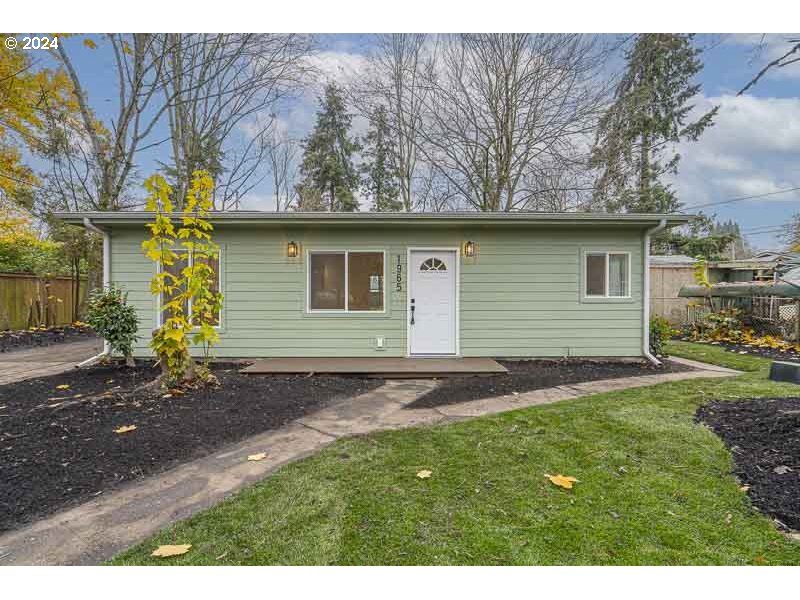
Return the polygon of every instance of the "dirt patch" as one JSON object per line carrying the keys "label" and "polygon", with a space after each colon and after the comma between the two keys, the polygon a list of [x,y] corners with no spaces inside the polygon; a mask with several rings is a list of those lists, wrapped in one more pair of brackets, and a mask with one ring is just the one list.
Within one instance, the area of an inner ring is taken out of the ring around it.
{"label": "dirt patch", "polygon": [[[221,388],[197,390],[164,398],[163,393],[133,391],[156,376],[157,372],[151,365],[130,369],[115,365],[94,367],[0,386],[0,531],[16,527],[25,522],[91,498],[131,480],[135,480],[207,454],[224,445],[272,429],[314,411],[340,398],[353,396],[380,386],[383,381],[338,377],[277,377],[241,375],[236,365],[219,365],[213,368],[221,383]],[[136,429],[126,433],[115,433],[114,429],[135,424]],[[69,389],[58,389],[58,385],[68,385]]]}
{"label": "dirt patch", "polygon": [[678,337],[677,340],[713,346],[718,346],[732,352],[740,354],[748,354],[774,360],[787,361],[800,361],[800,352],[792,350],[782,351],[782,350],[728,342],[711,342],[699,341],[686,337]]}
{"label": "dirt patch", "polygon": [[53,345],[61,343],[96,338],[96,334],[88,327],[66,326],[46,329],[10,331],[0,331],[0,353]]}
{"label": "dirt patch", "polygon": [[785,528],[800,530],[800,398],[772,398],[730,401],[715,401],[698,408],[696,419],[706,424],[723,440],[732,453],[735,465],[734,472],[743,485],[748,486],[747,492],[755,506],[778,521]]}
{"label": "dirt patch", "polygon": [[429,408],[485,398],[519,393],[573,383],[649,375],[694,370],[690,367],[667,361],[660,367],[644,362],[620,362],[579,359],[540,360],[498,361],[510,371],[506,374],[481,377],[452,378],[444,380],[433,390],[406,407],[409,408]]}

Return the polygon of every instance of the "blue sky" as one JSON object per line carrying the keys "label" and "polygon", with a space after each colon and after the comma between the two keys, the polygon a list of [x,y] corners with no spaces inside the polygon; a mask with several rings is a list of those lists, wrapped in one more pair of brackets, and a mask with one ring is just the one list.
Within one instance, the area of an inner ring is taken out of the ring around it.
{"label": "blue sky", "polygon": [[[695,100],[698,112],[720,105],[715,127],[708,130],[699,142],[682,145],[680,173],[672,182],[688,211],[693,206],[745,196],[764,194],[800,185],[800,63],[770,74],[745,96],[737,97],[736,93],[762,65],[786,47],[786,40],[793,34],[739,34],[723,35],[699,35],[696,42],[705,48],[703,56],[705,67],[699,78],[703,94]],[[800,212],[800,192],[791,192],[768,197],[730,203],[702,209],[724,220],[732,218],[739,222],[753,245],[763,248],[779,245],[776,232],[763,230],[785,223],[793,213]],[[115,79],[111,55],[100,45],[96,51],[84,48],[78,38],[65,40],[85,81],[93,108],[103,117],[109,117],[114,109]],[[329,78],[345,79],[358,73],[370,44],[368,35],[324,35],[319,38],[320,50],[314,61]],[[288,105],[281,116],[294,135],[304,136],[313,124],[318,87],[313,87]],[[248,208],[271,209],[271,190],[267,182],[255,189],[246,204]],[[141,157],[138,172],[144,178],[156,169],[155,159],[169,150],[164,145]],[[165,126],[152,135],[155,140],[165,136]],[[763,47],[759,56],[753,53],[759,42]],[[355,123],[359,130],[364,123]]]}

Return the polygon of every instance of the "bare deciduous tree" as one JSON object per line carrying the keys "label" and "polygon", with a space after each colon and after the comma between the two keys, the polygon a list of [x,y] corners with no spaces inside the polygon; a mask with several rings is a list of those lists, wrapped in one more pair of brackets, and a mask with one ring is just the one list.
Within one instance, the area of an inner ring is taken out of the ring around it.
{"label": "bare deciduous tree", "polygon": [[419,132],[423,143],[419,147],[427,163],[436,167],[472,208],[482,211],[509,211],[529,206],[539,186],[546,190],[552,182],[552,176],[537,184],[536,174],[575,159],[576,139],[590,136],[607,90],[598,81],[598,72],[603,63],[604,53],[595,37],[576,34],[459,34],[445,37],[440,41],[436,64],[425,70],[425,93],[421,96],[425,118]]}
{"label": "bare deciduous tree", "polygon": [[153,102],[159,90],[164,63],[162,54],[152,52],[157,40],[154,34],[105,34],[104,38],[111,48],[117,80],[116,116],[105,124],[93,110],[81,75],[76,68],[67,50],[68,43],[61,43],[52,52],[63,66],[69,77],[80,109],[80,123],[63,139],[79,144],[78,153],[68,152],[65,160],[72,160],[79,154],[83,164],[74,168],[84,173],[81,184],[91,207],[98,210],[115,210],[120,208],[120,198],[130,181],[137,153],[147,148],[146,141],[166,109],[166,105],[156,106]]}
{"label": "bare deciduous tree", "polygon": [[425,34],[376,34],[374,48],[370,54],[367,72],[350,87],[351,102],[365,117],[370,118],[380,105],[386,110],[386,124],[394,138],[391,155],[393,171],[397,172],[401,198],[405,212],[414,210],[416,202],[414,188],[415,174],[418,162],[418,149],[426,89],[423,85],[423,70],[430,65],[431,49],[426,46],[430,37]]}
{"label": "bare deciduous tree", "polygon": [[268,136],[273,127],[275,104],[302,85],[309,68],[306,58],[313,40],[307,34],[261,34],[166,34],[159,36],[159,45],[153,51],[166,57],[162,83],[171,132],[172,162],[167,169],[174,179],[177,199],[182,199],[194,169],[207,169],[217,180],[214,200],[217,211],[238,206],[238,201],[264,179],[271,147]]}
{"label": "bare deciduous tree", "polygon": [[276,200],[276,210],[280,212],[288,210],[294,202],[296,196],[295,187],[296,182],[300,147],[297,141],[289,137],[287,133],[276,125],[268,140],[267,151],[267,158],[272,181],[273,192]]}

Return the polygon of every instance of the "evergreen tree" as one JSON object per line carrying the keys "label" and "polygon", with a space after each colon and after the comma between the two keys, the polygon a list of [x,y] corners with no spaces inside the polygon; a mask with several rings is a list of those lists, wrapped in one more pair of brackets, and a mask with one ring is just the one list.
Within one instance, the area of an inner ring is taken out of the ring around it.
{"label": "evergreen tree", "polygon": [[403,204],[399,197],[398,172],[392,160],[393,152],[393,140],[388,126],[385,108],[380,104],[370,118],[370,128],[365,139],[365,144],[363,155],[366,161],[362,166],[362,172],[364,176],[362,183],[362,191],[372,202],[371,210],[378,212],[396,212],[402,209]]}
{"label": "evergreen tree", "polygon": [[713,124],[717,107],[693,120],[688,119],[693,106],[690,102],[700,91],[700,85],[693,83],[693,78],[702,68],[698,49],[693,47],[693,34],[648,34],[637,35],[625,55],[627,67],[616,89],[614,99],[599,123],[598,134],[592,154],[592,165],[601,170],[596,187],[596,198],[609,212],[667,212],[677,210],[680,205],[671,187],[662,181],[662,176],[676,173],[680,157],[673,148],[674,144],[687,140],[696,141],[705,129]]}
{"label": "evergreen tree", "polygon": [[359,183],[359,175],[353,164],[352,155],[359,150],[358,142],[350,137],[349,132],[353,116],[348,113],[342,92],[333,82],[326,86],[317,117],[315,127],[308,138],[304,142],[304,153],[300,171],[302,179],[297,188],[299,200],[298,205],[300,209],[326,209],[333,212],[358,210],[358,202],[354,195]]}

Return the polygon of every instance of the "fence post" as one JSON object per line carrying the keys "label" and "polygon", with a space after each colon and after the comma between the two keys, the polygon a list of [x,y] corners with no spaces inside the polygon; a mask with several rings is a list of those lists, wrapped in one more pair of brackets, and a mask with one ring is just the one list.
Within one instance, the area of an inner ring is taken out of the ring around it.
{"label": "fence post", "polygon": [[796,344],[800,344],[800,299],[795,301],[795,336],[794,340]]}

